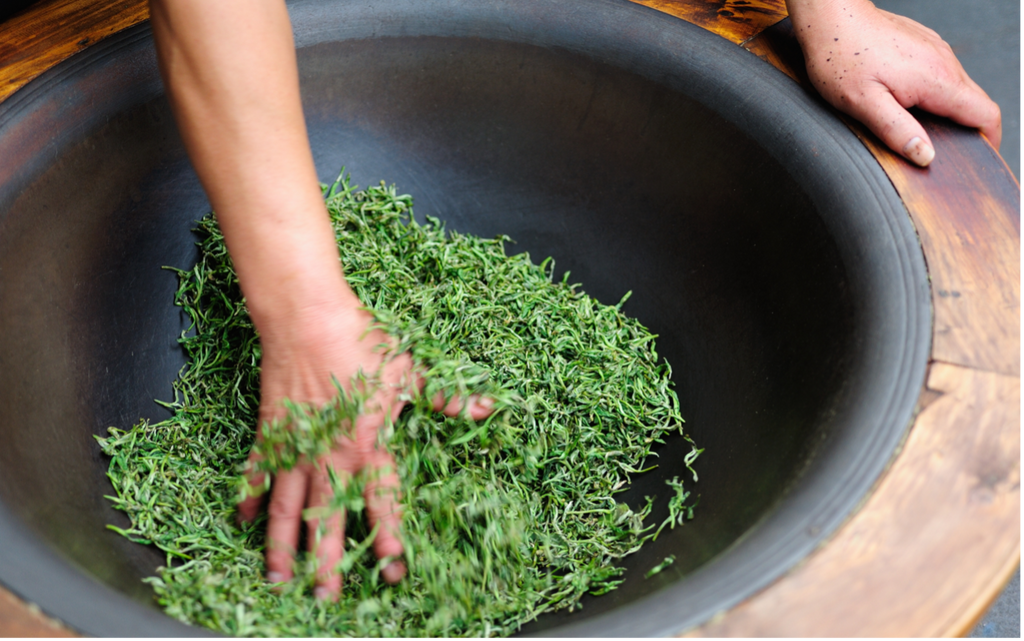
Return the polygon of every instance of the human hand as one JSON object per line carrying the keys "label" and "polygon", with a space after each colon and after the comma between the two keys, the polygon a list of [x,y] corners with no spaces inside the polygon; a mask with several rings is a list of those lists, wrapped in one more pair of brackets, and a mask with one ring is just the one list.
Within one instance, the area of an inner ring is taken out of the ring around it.
{"label": "human hand", "polygon": [[[266,557],[269,582],[290,581],[304,508],[325,507],[332,496],[328,467],[345,477],[363,471],[370,472],[364,495],[370,528],[379,526],[373,546],[378,559],[396,558],[382,570],[382,577],[391,584],[401,580],[406,568],[399,559],[404,551],[398,536],[401,522],[396,465],[391,454],[378,447],[377,434],[387,418],[396,419],[404,404],[402,394],[424,383],[414,372],[408,353],[389,358],[380,345],[392,342],[382,330],[366,331],[374,319],[354,302],[321,310],[310,310],[279,324],[263,335],[260,424],[285,417],[282,399],[322,406],[337,395],[334,380],[348,383],[361,372],[368,376],[379,374],[379,384],[349,436],[340,437],[331,454],[316,462],[308,461],[275,475],[269,500]],[[308,547],[317,557],[316,595],[318,599],[337,599],[343,578],[334,570],[344,552],[345,514],[329,516],[318,539],[319,519],[307,520]],[[250,522],[259,512],[262,497],[252,495],[237,506],[241,520]],[[454,417],[462,411],[463,403],[456,398],[447,403],[441,394],[435,400],[435,409]],[[468,413],[475,421],[492,413],[486,399],[470,398]],[[250,486],[263,487],[264,473],[249,473]],[[250,454],[250,468],[257,454]]]}
{"label": "human hand", "polygon": [[1002,132],[1000,109],[981,88],[969,78],[950,48],[934,31],[912,20],[876,8],[867,0],[787,0],[796,35],[804,53],[808,74],[813,85],[826,100],[838,109],[862,122],[890,148],[920,166],[927,166],[936,155],[929,136],[907,109],[916,106],[966,126],[979,128],[998,151]]}

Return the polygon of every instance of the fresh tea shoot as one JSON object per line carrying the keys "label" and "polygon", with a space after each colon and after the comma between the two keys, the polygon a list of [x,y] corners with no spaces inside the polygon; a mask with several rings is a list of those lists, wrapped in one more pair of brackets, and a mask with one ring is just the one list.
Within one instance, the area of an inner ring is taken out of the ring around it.
{"label": "fresh tea shoot", "polygon": [[[233,636],[503,636],[547,611],[578,607],[581,596],[614,590],[624,572],[615,563],[661,532],[693,517],[688,494],[678,477],[669,483],[670,517],[660,527],[644,524],[655,497],[636,511],[615,499],[633,475],[652,468],[652,447],[683,428],[668,364],[658,359],[652,334],[616,306],[601,305],[564,279],[552,283],[553,261],[534,264],[526,253],[506,257],[506,238],[486,239],[450,232],[435,218],[420,224],[411,217],[411,198],[383,184],[358,191],[343,177],[324,190],[345,273],[356,293],[430,381],[383,436],[400,469],[407,576],[395,586],[384,583],[370,544],[375,533],[366,527],[362,491],[366,478],[345,479],[330,507],[347,510],[344,586],[338,603],[313,599],[313,555],[298,555],[295,580],[277,587],[264,579],[265,516],[250,525],[236,525],[235,504],[245,486],[240,474],[254,440],[258,406],[260,346],[220,231],[212,214],[199,223],[201,258],[193,269],[181,272],[176,301],[190,317],[192,328],[179,339],[190,362],[174,385],[173,417],[159,423],[142,422],[128,430],[112,428],[99,444],[111,459],[108,474],[118,496],[109,498],[132,521],[127,530],[109,526],[135,542],[156,546],[166,554],[166,565],[149,581],[167,614]],[[335,402],[321,408],[292,404],[286,423],[264,426],[270,472],[323,452],[359,411],[363,398],[341,392]],[[429,402],[439,391],[451,395],[483,394],[496,400],[495,414],[480,422],[434,413]]]}

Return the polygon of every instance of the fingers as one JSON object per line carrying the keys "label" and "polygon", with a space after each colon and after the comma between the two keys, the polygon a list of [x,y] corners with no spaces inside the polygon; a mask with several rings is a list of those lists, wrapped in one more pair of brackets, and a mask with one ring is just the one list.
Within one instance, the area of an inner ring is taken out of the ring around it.
{"label": "fingers", "polygon": [[[490,398],[472,394],[465,402],[460,396],[452,396],[449,400],[443,392],[438,392],[432,400],[434,411],[441,412],[448,416],[453,417],[459,416],[465,408],[470,418],[475,421],[485,418],[493,412],[494,401]],[[417,380],[418,389],[422,392],[426,384],[426,379],[420,375]]]}
{"label": "fingers", "polygon": [[[370,477],[365,489],[364,497],[366,501],[367,513],[371,528],[380,525],[374,542],[374,549],[378,558],[401,557],[404,551],[402,544],[398,537],[401,525],[400,488],[395,461],[389,453],[378,450],[371,454],[368,465],[371,469]],[[394,584],[401,580],[406,570],[405,564],[399,560],[394,560],[382,570],[382,575],[387,582]]]}
{"label": "fingers", "polygon": [[[343,580],[337,569],[344,552],[344,513],[335,513],[324,520],[321,528],[322,519],[313,517],[307,521],[307,548],[313,551],[317,560],[315,597],[319,599],[337,600]],[[312,475],[310,482],[308,505],[310,509],[326,508],[333,493],[327,474],[319,471]]]}
{"label": "fingers", "polygon": [[253,473],[254,466],[261,459],[254,451],[250,453],[246,468],[246,476],[248,480],[251,492],[250,496],[239,503],[237,507],[238,513],[238,520],[242,523],[250,522],[255,519],[258,514],[264,499],[264,490],[267,479],[266,473]]}
{"label": "fingers", "polygon": [[[364,493],[368,523],[376,532],[372,545],[378,559],[392,559],[381,571],[381,575],[388,583],[398,583],[406,573],[405,563],[401,560],[404,550],[400,537],[401,520],[400,487],[395,461],[383,448],[378,435],[389,417],[395,421],[405,403],[400,393],[415,381],[422,388],[424,381],[413,372],[411,357],[403,355],[389,363],[382,377],[382,387],[372,391],[373,396],[351,430],[341,435],[324,464],[354,475],[361,470],[369,472]],[[343,579],[339,572],[344,553],[345,514],[328,515],[323,509],[329,506],[333,492],[327,472],[310,464],[302,464],[292,470],[276,472],[268,506],[267,545],[266,557],[268,581],[276,583],[292,580],[295,554],[298,548],[304,508],[308,508],[306,548],[317,558],[315,596],[320,599],[336,599],[340,593]],[[447,400],[440,394],[434,401],[438,410],[452,416],[465,413],[474,420],[485,418],[493,412],[493,400],[473,395],[464,401],[458,398]],[[260,508],[260,497],[250,497],[238,504],[239,515],[244,521],[255,518]],[[249,483],[255,488],[267,482],[267,475],[249,473]],[[252,453],[249,463],[251,469],[259,459]]]}
{"label": "fingers", "polygon": [[308,473],[300,467],[289,471],[281,471],[276,475],[268,509],[267,544],[266,559],[268,571],[267,580],[273,583],[289,581],[293,575],[294,555],[298,545],[303,509],[306,503],[308,480]]}
{"label": "fingers", "polygon": [[863,123],[891,149],[921,167],[926,167],[934,158],[935,152],[930,139],[922,126],[896,99],[886,86],[876,81],[865,86],[859,95],[845,95],[836,106]]}
{"label": "fingers", "polygon": [[[841,102],[838,107],[864,123],[891,149],[922,168],[928,166],[934,158],[935,151],[930,139],[922,125],[901,105],[887,87],[879,83],[873,83],[859,96]],[[962,125],[979,129],[997,151],[1001,142],[1002,131],[1001,114],[998,106],[973,82],[968,78],[954,86],[941,85],[923,94],[916,105],[939,116],[947,117]]]}
{"label": "fingers", "polygon": [[919,103],[920,107],[939,116],[947,117],[961,125],[978,128],[997,151],[1001,143],[1002,131],[1001,112],[997,104],[970,78],[963,74],[962,79],[953,86],[941,86],[936,90],[924,95]]}
{"label": "fingers", "polygon": [[433,400],[434,410],[441,412],[448,416],[454,417],[460,415],[465,407],[468,411],[469,416],[474,420],[480,420],[490,415],[493,411],[493,407],[494,403],[492,399],[476,395],[470,396],[468,402],[464,403],[460,397],[456,396],[447,401],[443,393],[439,392]]}
{"label": "fingers", "polygon": [[917,32],[921,38],[932,46],[937,57],[929,64],[926,84],[922,86],[921,97],[912,104],[942,117],[947,117],[961,125],[978,128],[998,151],[1002,134],[1001,113],[999,107],[966,73],[949,44],[942,39],[938,33],[910,19],[892,14],[885,14],[904,29]]}

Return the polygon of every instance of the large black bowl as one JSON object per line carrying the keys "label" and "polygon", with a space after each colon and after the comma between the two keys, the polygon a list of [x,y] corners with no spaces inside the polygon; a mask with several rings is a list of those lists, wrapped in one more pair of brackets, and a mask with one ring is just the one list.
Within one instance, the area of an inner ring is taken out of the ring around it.
{"label": "large black bowl", "polygon": [[[609,303],[634,290],[626,309],[659,334],[659,352],[672,364],[688,429],[701,448],[698,516],[626,560],[627,582],[608,596],[586,600],[581,611],[542,619],[529,630],[592,635],[671,633],[700,622],[771,583],[824,541],[865,497],[901,442],[922,384],[929,343],[930,312],[924,259],[905,209],[885,175],[860,143],[818,100],[741,48],[688,24],[622,0],[353,0],[292,3],[306,113],[318,169],[327,181],[345,164],[360,185],[384,179],[415,195],[416,213],[440,216],[454,229],[486,236],[508,234],[537,259],[550,256],[591,294]],[[149,29],[144,24],[110,38],[48,71],[0,106],[0,538],[0,582],[80,632],[122,636],[189,632],[156,609],[142,578],[153,573],[162,557],[104,528],[126,520],[107,503],[106,464],[92,435],[164,415],[152,399],[167,398],[184,357],[175,342],[183,322],[172,301],[176,278],[161,266],[188,266],[196,258],[191,226],[209,207],[180,143],[159,78]],[[664,478],[682,474],[686,443],[665,444],[657,471],[638,478],[627,500],[665,491]],[[677,564],[646,581],[643,572],[671,553]]]}

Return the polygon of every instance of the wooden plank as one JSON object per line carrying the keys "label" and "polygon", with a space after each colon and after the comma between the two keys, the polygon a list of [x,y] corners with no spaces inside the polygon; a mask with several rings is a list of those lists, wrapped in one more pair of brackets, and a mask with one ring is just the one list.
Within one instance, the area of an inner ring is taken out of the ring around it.
{"label": "wooden plank", "polygon": [[769,26],[785,18],[787,14],[784,3],[774,0],[632,0],[632,1],[655,9],[682,19],[719,35],[737,44],[741,43],[753,37]]}
{"label": "wooden plank", "polygon": [[1019,561],[1020,515],[1020,430],[1006,428],[1020,422],[1020,378],[935,362],[930,369],[927,387],[941,396],[919,414],[904,451],[862,510],[827,544],[790,575],[697,632],[700,636],[937,636],[965,633],[996,595]]}
{"label": "wooden plank", "polygon": [[919,115],[936,148],[936,158],[928,169],[920,169],[882,149],[882,144],[861,127],[855,129],[886,171],[910,212],[923,246],[932,284],[934,316],[932,359],[1013,376],[1020,374],[1020,192],[1008,167],[982,137],[950,123]]}
{"label": "wooden plank", "polygon": [[121,0],[98,2],[94,0],[43,0],[25,11],[16,15],[6,22],[0,32],[0,102],[49,68],[94,43],[148,18],[148,0]]}
{"label": "wooden plank", "polygon": [[42,614],[37,607],[26,604],[0,585],[0,637],[41,637],[45,638],[60,637],[71,637],[75,635],[54,620]]}
{"label": "wooden plank", "polygon": [[945,637],[966,637],[974,631],[988,613],[994,602],[1004,593],[1008,592],[1007,585],[1018,572],[1021,562],[1020,547],[1018,542],[1016,555],[1006,558],[1006,564],[1001,568],[989,568],[995,570],[991,575],[991,580],[984,585],[982,591],[974,595],[959,614],[941,634]]}

